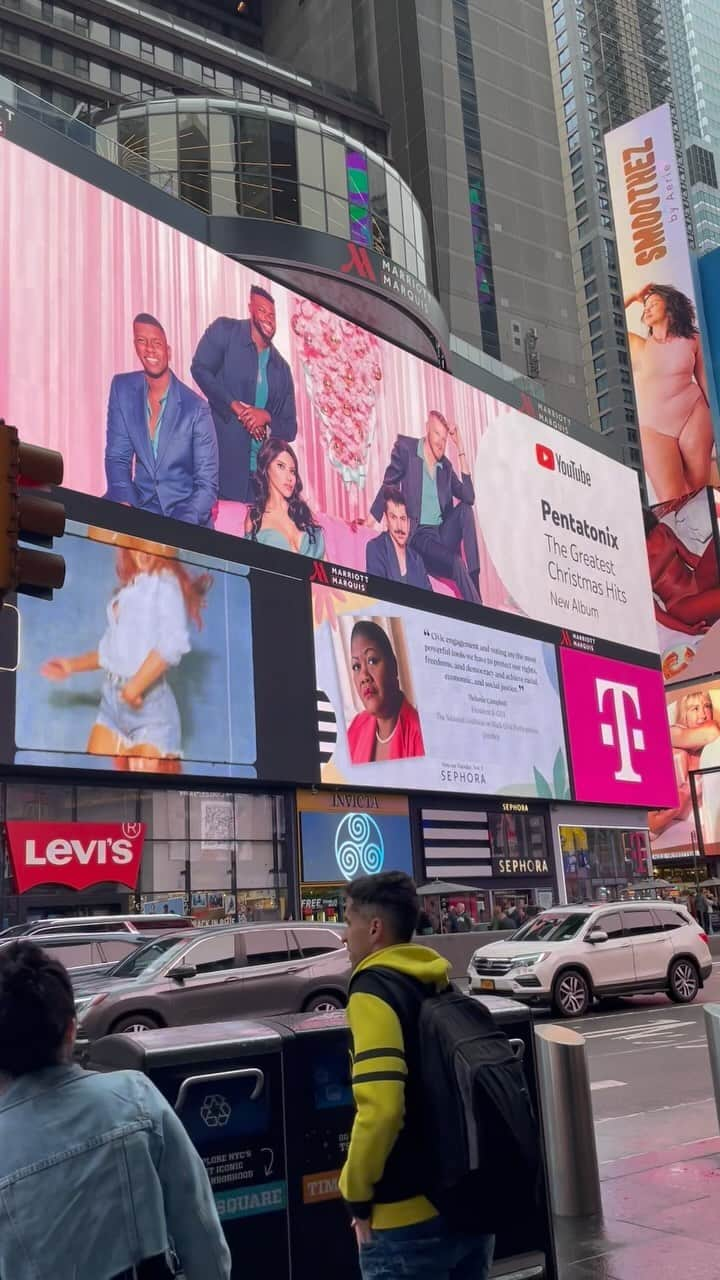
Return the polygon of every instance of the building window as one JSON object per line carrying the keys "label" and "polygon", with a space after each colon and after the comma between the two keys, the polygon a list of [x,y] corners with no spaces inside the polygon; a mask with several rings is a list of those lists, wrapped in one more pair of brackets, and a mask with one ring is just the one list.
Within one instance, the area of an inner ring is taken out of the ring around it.
{"label": "building window", "polygon": [[366,153],[356,150],[347,149],[346,154],[347,188],[349,206],[351,239],[356,243],[370,246],[372,241],[368,166]]}
{"label": "building window", "polygon": [[182,112],[178,119],[178,148],[180,197],[206,212],[210,212],[210,154],[207,116],[206,112]]}
{"label": "building window", "polygon": [[269,218],[271,214],[269,172],[269,145],[267,120],[262,117],[238,115],[238,144],[241,178],[240,182],[242,210],[244,216]]}
{"label": "building window", "polygon": [[299,222],[299,213],[297,175],[297,158],[295,144],[295,129],[293,125],[270,120],[270,143],[273,215],[275,220],[293,223]]}

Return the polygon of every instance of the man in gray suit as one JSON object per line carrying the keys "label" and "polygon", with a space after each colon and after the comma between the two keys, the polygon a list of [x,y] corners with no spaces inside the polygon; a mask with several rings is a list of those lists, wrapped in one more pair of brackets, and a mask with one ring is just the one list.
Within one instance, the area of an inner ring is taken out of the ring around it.
{"label": "man in gray suit", "polygon": [[[403,494],[411,526],[410,549],[419,554],[428,575],[452,580],[465,600],[481,603],[479,576],[479,550],[472,508],[475,497],[464,448],[457,427],[449,424],[442,413],[433,409],[428,414],[425,437],[398,436],[393,447],[390,461],[385,472],[383,484],[371,508],[371,515],[379,524],[384,511],[383,489],[387,486],[398,487]],[[457,475],[445,454],[449,436],[457,447],[461,475]]]}

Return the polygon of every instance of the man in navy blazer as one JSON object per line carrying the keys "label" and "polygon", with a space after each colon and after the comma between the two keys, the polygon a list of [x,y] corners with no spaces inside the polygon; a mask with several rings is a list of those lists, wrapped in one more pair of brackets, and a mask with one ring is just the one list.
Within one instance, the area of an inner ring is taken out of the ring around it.
{"label": "man in navy blazer", "polygon": [[163,327],[154,317],[142,312],[133,321],[134,345],[143,370],[113,376],[109,394],[105,459],[107,498],[149,511],[200,525],[210,526],[218,492],[218,447],[209,405],[174,375],[170,368],[171,351]]}
{"label": "man in navy blazer", "polygon": [[[371,508],[371,515],[379,524],[384,510],[383,490],[386,486],[399,487],[404,498],[411,528],[409,549],[419,554],[428,575],[452,580],[465,600],[481,603],[478,544],[472,508],[475,498],[464,449],[457,427],[451,426],[439,411],[431,410],[428,414],[425,437],[397,436],[381,488]],[[462,475],[456,474],[446,455],[448,435],[455,441]]]}
{"label": "man in navy blazer", "polygon": [[370,574],[424,589],[432,589],[422,560],[417,552],[407,545],[410,532],[410,523],[405,499],[400,488],[387,486],[382,492],[387,530],[368,542],[366,549],[366,570]]}
{"label": "man in navy blazer", "polygon": [[296,438],[297,426],[294,384],[290,367],[273,343],[276,330],[276,308],[272,295],[262,287],[253,284],[250,291],[248,320],[220,317],[211,323],[198,344],[191,366],[192,376],[211,404],[217,435],[220,460],[220,498],[225,501],[242,502],[253,501],[256,495],[253,480],[261,445],[269,435],[291,442]]}

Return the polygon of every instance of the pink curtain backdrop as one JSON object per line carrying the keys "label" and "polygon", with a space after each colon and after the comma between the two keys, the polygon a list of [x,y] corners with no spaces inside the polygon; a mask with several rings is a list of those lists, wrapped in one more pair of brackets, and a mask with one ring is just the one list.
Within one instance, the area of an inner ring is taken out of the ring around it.
{"label": "pink curtain backdrop", "polygon": [[[374,342],[380,378],[375,381],[374,430],[364,483],[346,482],[328,458],[317,409],[308,395],[300,341],[291,327],[300,300],[295,294],[5,140],[0,141],[0,296],[2,340],[0,367],[0,415],[18,427],[23,440],[61,450],[65,459],[65,486],[94,495],[105,491],[104,452],[107,397],[113,374],[139,368],[132,344],[132,318],[141,310],[155,315],[165,328],[172,350],[172,367],[179,378],[196,390],[189,369],[197,343],[208,324],[220,315],[245,317],[251,283],[264,283],[277,301],[277,348],[290,362],[295,381],[298,416],[297,450],[307,495],[321,523],[327,523],[328,559],[336,546],[340,562],[364,570],[366,530],[352,533],[347,521],[365,517],[380,485],[397,434],[422,435],[429,408],[437,408],[459,428],[471,464],[484,430],[509,408],[384,341]],[[482,596],[490,607],[510,608],[508,597],[488,557],[480,535]],[[454,447],[448,453],[457,469]]]}

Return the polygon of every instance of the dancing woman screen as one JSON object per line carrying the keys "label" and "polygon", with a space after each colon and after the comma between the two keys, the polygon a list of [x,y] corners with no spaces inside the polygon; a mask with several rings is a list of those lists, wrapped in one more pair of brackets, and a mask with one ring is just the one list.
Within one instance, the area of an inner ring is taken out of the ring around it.
{"label": "dancing woman screen", "polygon": [[0,405],[25,440],[63,452],[67,488],[249,540],[261,547],[312,557],[415,589],[422,589],[639,649],[657,652],[637,479],[631,470],[430,365],[12,143],[0,138]]}
{"label": "dancing woman screen", "polygon": [[[15,707],[15,714],[3,718],[3,733],[15,735],[1,750],[5,759],[18,765],[237,778],[316,780],[317,755],[306,588],[303,583],[129,533],[71,520],[61,545],[67,568],[65,585],[52,602],[20,597],[18,610],[3,610],[3,653],[16,646],[17,671],[2,673],[0,691],[4,707]],[[293,646],[283,644],[284,628],[295,617]],[[9,638],[6,628],[19,618],[16,634]]]}

